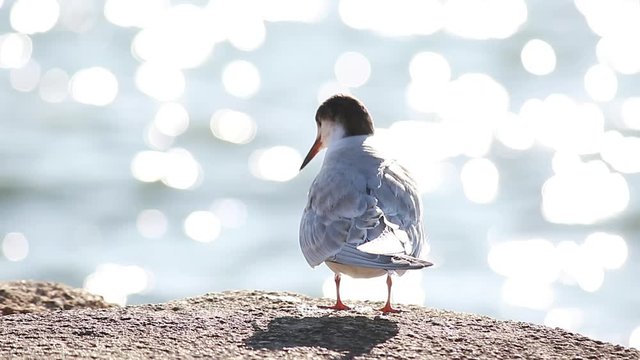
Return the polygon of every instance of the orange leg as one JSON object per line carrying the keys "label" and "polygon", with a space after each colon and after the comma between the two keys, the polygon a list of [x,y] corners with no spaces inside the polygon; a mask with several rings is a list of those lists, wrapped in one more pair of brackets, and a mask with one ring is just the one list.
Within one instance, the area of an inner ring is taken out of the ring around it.
{"label": "orange leg", "polygon": [[391,300],[391,293],[392,281],[391,276],[389,273],[387,276],[387,281],[386,281],[388,289],[388,294],[387,301],[385,305],[380,311],[381,311],[386,314],[387,313],[397,313],[401,312],[400,310],[392,308],[390,300]]}
{"label": "orange leg", "polygon": [[350,308],[342,303],[340,296],[339,288],[340,286],[341,275],[337,273],[336,273],[334,278],[336,286],[336,294],[337,300],[335,305],[333,306],[321,306],[321,308],[331,309],[338,310],[349,310]]}

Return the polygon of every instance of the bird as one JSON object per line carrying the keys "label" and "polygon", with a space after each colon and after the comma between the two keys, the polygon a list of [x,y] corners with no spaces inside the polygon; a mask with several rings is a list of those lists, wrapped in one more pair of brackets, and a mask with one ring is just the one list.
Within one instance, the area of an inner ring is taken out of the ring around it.
{"label": "bird", "polygon": [[333,272],[336,290],[336,305],[325,307],[336,310],[346,310],[351,309],[341,301],[340,292],[341,275],[345,274],[354,278],[369,278],[387,275],[387,301],[381,311],[385,313],[401,312],[391,305],[392,274],[402,275],[406,270],[421,269],[434,264],[419,258],[425,242],[423,227],[421,198],[415,181],[409,171],[395,159],[384,154],[378,140],[370,113],[361,101],[350,95],[336,94],[324,101],[317,109],[315,117],[317,136],[301,165],[301,172],[320,150],[327,149],[321,169],[311,184],[306,205],[300,223],[299,240],[302,253],[310,266],[315,267],[323,263]]}

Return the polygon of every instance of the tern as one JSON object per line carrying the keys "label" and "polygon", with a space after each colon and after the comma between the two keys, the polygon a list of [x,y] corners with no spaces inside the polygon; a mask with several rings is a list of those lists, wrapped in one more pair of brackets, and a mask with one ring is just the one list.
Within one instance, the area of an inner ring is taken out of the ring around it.
{"label": "tern", "polygon": [[301,219],[299,240],[302,252],[309,265],[314,267],[324,263],[333,271],[336,289],[336,304],[328,308],[339,310],[350,309],[341,301],[340,294],[341,273],[356,278],[369,278],[387,275],[387,300],[382,313],[400,312],[391,306],[392,273],[401,275],[407,270],[427,267],[433,264],[419,258],[424,243],[421,199],[415,182],[409,172],[394,159],[384,156],[374,136],[374,124],[366,107],[357,99],[348,95],[334,95],[319,106],[316,113],[317,137],[301,166],[300,171],[323,149],[327,149],[322,167],[311,185],[306,206]]}

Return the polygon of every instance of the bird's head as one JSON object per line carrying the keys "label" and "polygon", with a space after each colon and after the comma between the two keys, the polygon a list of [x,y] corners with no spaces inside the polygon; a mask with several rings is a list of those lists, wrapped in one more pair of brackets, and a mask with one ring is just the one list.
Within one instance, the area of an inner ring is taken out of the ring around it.
{"label": "bird's head", "polygon": [[300,169],[301,170],[306,166],[319,151],[328,146],[335,141],[345,137],[363,135],[371,135],[375,132],[373,122],[365,106],[358,100],[352,96],[339,94],[331,97],[320,105],[316,113],[315,119],[317,127],[317,136],[315,141],[304,160]]}

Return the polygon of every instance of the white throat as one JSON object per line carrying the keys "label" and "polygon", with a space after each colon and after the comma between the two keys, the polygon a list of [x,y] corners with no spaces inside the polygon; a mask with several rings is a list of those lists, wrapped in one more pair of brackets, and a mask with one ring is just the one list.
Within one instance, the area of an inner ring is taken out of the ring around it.
{"label": "white throat", "polygon": [[346,133],[345,129],[340,123],[331,121],[323,121],[320,130],[320,136],[324,147],[331,147],[337,141],[345,137]]}

